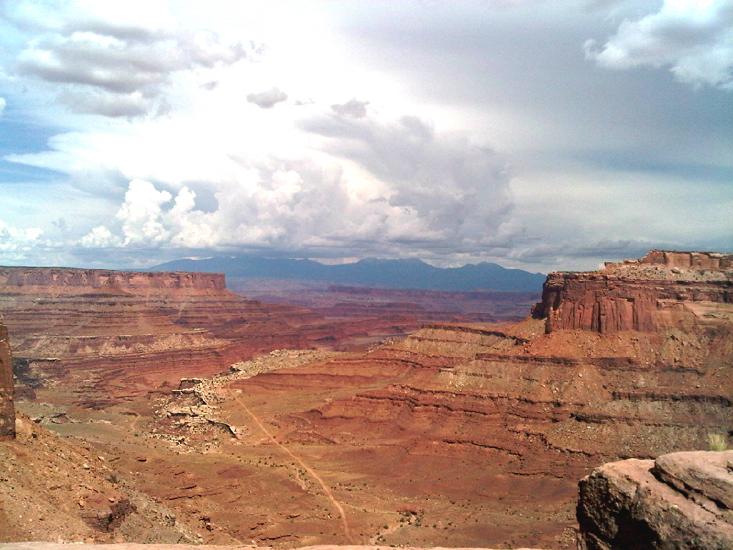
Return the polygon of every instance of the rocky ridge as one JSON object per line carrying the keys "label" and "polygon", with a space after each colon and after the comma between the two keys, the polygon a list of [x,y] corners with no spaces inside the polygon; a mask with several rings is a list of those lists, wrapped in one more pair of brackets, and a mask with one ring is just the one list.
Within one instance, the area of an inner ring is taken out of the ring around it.
{"label": "rocky ridge", "polygon": [[713,452],[675,452],[652,460],[628,460],[606,464],[595,470],[580,482],[580,495],[577,512],[580,529],[579,544],[583,550],[638,549],[697,549],[724,550],[733,547],[733,451]]}
{"label": "rocky ridge", "polygon": [[218,391],[234,382],[279,369],[298,367],[312,362],[325,360],[335,354],[326,351],[312,350],[274,350],[268,354],[232,364],[227,372],[208,378],[182,378],[177,389],[171,391],[171,396],[162,398],[156,410],[161,430],[156,430],[155,437],[169,441],[182,452],[193,452],[208,451],[218,445],[218,434],[223,433],[225,437],[237,438],[239,434],[237,427],[230,424],[221,416],[220,405],[223,399]]}
{"label": "rocky ridge", "polygon": [[648,332],[689,323],[693,319],[697,322],[727,320],[733,319],[733,255],[704,252],[674,252],[653,250],[639,260],[628,260],[618,263],[606,263],[603,269],[593,272],[557,272],[549,274],[543,288],[542,301],[535,306],[533,313],[534,317],[547,319],[546,330],[579,329],[607,333],[632,330]]}
{"label": "rocky ridge", "polygon": [[9,290],[16,286],[18,290],[28,287],[54,287],[61,291],[70,288],[82,288],[117,292],[134,289],[171,289],[224,290],[226,287],[224,274],[218,273],[172,272],[159,272],[121,271],[97,269],[58,268],[52,267],[0,267],[0,286]]}
{"label": "rocky ridge", "polygon": [[229,364],[278,347],[305,348],[331,335],[314,314],[302,308],[265,304],[239,296],[226,290],[223,275],[200,273],[156,273],[56,268],[0,268],[0,309],[13,342],[14,354],[22,372],[21,394],[32,393],[32,386],[60,384],[73,388],[80,402],[99,407],[116,398],[128,399],[191,373],[210,375],[225,369]]}

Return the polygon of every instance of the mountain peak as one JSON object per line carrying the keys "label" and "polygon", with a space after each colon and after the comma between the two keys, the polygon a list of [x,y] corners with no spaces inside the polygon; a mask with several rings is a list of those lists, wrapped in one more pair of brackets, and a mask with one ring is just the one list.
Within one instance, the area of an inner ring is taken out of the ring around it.
{"label": "mountain peak", "polygon": [[190,271],[211,271],[224,272],[228,280],[245,279],[269,279],[307,281],[375,287],[453,291],[491,290],[500,291],[539,292],[544,281],[544,275],[516,269],[507,269],[497,264],[485,262],[450,268],[436,267],[417,258],[391,259],[368,257],[353,263],[329,265],[310,260],[266,257],[253,255],[244,255],[233,258],[222,257],[198,260],[183,260],[170,262],[153,267],[153,271],[184,269]]}

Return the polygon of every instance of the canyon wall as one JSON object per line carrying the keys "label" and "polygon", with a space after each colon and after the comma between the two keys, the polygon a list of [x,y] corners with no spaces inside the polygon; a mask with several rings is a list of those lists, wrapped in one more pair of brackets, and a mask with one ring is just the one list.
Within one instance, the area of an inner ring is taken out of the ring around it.
{"label": "canyon wall", "polygon": [[[76,385],[79,400],[96,407],[123,395],[126,399],[189,375],[209,375],[226,368],[229,364],[278,348],[306,348],[315,346],[365,348],[389,336],[401,335],[418,328],[425,322],[447,314],[453,294],[436,292],[437,299],[421,296],[424,302],[440,301],[444,308],[433,312],[417,304],[405,303],[402,295],[370,296],[355,307],[337,301],[334,307],[318,307],[319,301],[265,303],[228,291],[223,274],[174,272],[131,272],[89,269],[22,267],[0,267],[0,308],[14,343],[15,355],[21,368],[18,396],[32,398],[34,388],[43,382]],[[452,311],[450,319],[517,317],[519,308],[511,301],[519,298],[497,294],[482,302],[474,297]],[[533,299],[530,294],[521,294],[524,304]]]}
{"label": "canyon wall", "polygon": [[[120,397],[126,398],[150,391],[167,382],[173,383],[190,373],[211,374],[238,360],[279,347],[303,347],[329,335],[328,327],[318,327],[314,314],[302,308],[263,304],[229,292],[222,274],[122,272],[86,269],[4,267],[0,271],[0,309],[14,346],[14,355],[24,364],[24,379],[49,384],[61,383],[74,389],[80,401],[96,406]],[[21,384],[20,390],[25,396],[27,388]]]}
{"label": "canyon wall", "polygon": [[715,321],[722,316],[730,316],[733,311],[733,255],[703,252],[674,252],[654,250],[639,260],[628,260],[618,263],[606,263],[603,269],[595,272],[558,272],[549,274],[543,288],[542,301],[534,307],[533,316],[546,319],[546,330],[578,329],[606,333],[631,330],[652,332],[662,327],[678,326],[688,321]]}
{"label": "canyon wall", "polygon": [[[415,513],[428,525],[450,525],[449,531],[424,532],[406,521],[384,533],[384,545],[421,544],[438,546],[499,545],[508,547],[567,548],[573,546],[577,481],[602,463],[629,457],[647,458],[676,451],[706,448],[710,434],[728,435],[733,429],[733,327],[704,327],[649,333],[630,331],[609,335],[588,331],[555,331],[546,335],[543,321],[531,319],[515,325],[436,324],[362,354],[345,354],[311,364],[277,370],[232,383],[229,394],[240,396],[223,406],[225,421],[237,427],[237,456],[259,456],[261,435],[251,422],[242,422],[242,401],[273,431],[274,436],[318,471],[328,471],[336,497],[348,510],[359,509],[349,521],[383,525],[376,510]],[[212,517],[221,517],[232,507],[227,503],[206,503]],[[242,516],[258,511],[241,509]]]}
{"label": "canyon wall", "polygon": [[[566,548],[573,544],[578,480],[605,462],[631,457],[647,459],[672,452],[707,448],[711,434],[724,439],[733,431],[733,327],[725,271],[700,269],[689,272],[675,266],[635,263],[597,290],[590,285],[596,274],[565,274],[565,281],[581,280],[580,289],[560,287],[559,300],[587,303],[591,309],[613,288],[615,298],[646,297],[650,287],[648,272],[659,272],[651,284],[656,297],[648,299],[649,323],[634,325],[645,330],[605,330],[588,323],[587,330],[545,330],[545,319],[529,319],[514,324],[434,323],[402,339],[391,341],[360,354],[345,354],[302,366],[276,370],[231,383],[230,390],[241,390],[236,399],[223,406],[228,423],[237,425],[243,403],[272,429],[274,438],[300,453],[316,470],[323,469],[334,479],[334,495],[350,509],[360,509],[359,520],[379,524],[371,508],[415,511],[429,523],[450,522],[450,540],[437,533],[426,536],[407,521],[381,535],[385,544],[408,545],[418,540],[440,545],[470,546],[481,540],[497,545]],[[238,429],[238,456],[255,453],[262,436],[250,424]],[[666,275],[675,288],[666,305]],[[632,320],[645,312],[630,313]],[[220,511],[212,504],[212,516]]]}
{"label": "canyon wall", "polygon": [[[217,533],[229,533],[236,539],[283,545],[350,542],[333,501],[340,503],[356,542],[387,545],[540,547],[567,548],[575,546],[577,481],[603,463],[633,456],[647,459],[678,451],[706,448],[711,435],[726,439],[733,431],[733,328],[725,269],[679,267],[685,258],[668,256],[673,264],[638,261],[600,273],[616,273],[613,288],[619,298],[669,283],[677,288],[670,298],[656,298],[647,330],[562,330],[545,331],[546,320],[529,318],[515,324],[433,323],[405,338],[393,338],[367,350],[321,354],[310,362],[257,371],[254,377],[224,377],[214,400],[202,399],[208,415],[199,421],[232,427],[220,437],[192,422],[195,395],[158,388],[160,381],[221,371],[228,350],[242,358],[268,346],[293,347],[286,339],[297,336],[296,345],[312,346],[334,338],[333,328],[298,307],[261,305],[224,291],[205,291],[91,293],[86,290],[0,288],[0,310],[6,310],[10,331],[19,334],[29,377],[39,368],[47,381],[57,373],[58,385],[39,390],[38,401],[64,400],[68,387],[84,406],[68,408],[70,434],[89,429],[117,444],[129,427],[131,445],[156,445],[119,459],[179,516],[199,520],[203,511]],[[548,310],[577,298],[592,307],[605,294],[585,287],[574,293],[560,286],[557,303],[548,297]],[[112,405],[99,414],[88,407],[112,399],[128,399],[117,418]],[[329,490],[326,494],[313,483],[315,478],[293,461],[293,454],[321,476]],[[96,414],[123,422],[98,425],[82,421]],[[164,453],[158,442],[166,442],[174,452]],[[711,266],[724,257],[707,254]],[[157,400],[144,393],[157,388]],[[154,402],[155,413],[144,412]]]}
{"label": "canyon wall", "polygon": [[0,267],[0,285],[6,292],[18,287],[54,287],[60,289],[114,290],[171,289],[206,290],[222,290],[226,288],[224,275],[219,273],[154,272],[131,272],[94,269],[27,267]]}
{"label": "canyon wall", "polygon": [[0,324],[0,440],[12,438],[15,432],[15,421],[12,360],[7,330],[4,325]]}

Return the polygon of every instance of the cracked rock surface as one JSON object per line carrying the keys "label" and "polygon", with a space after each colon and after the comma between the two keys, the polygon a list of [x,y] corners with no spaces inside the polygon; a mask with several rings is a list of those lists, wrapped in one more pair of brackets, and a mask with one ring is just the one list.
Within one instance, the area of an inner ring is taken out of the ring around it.
{"label": "cracked rock surface", "polygon": [[580,497],[577,512],[580,529],[580,548],[591,550],[655,548],[653,549],[730,549],[733,545],[733,451],[696,451],[671,453],[652,460],[633,459],[605,464],[580,481]]}

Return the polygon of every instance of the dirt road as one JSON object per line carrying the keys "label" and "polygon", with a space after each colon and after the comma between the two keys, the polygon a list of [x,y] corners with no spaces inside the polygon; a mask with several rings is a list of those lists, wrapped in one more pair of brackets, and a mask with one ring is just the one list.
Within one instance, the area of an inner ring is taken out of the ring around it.
{"label": "dirt road", "polygon": [[347,540],[351,543],[353,542],[347,517],[343,506],[337,501],[329,487],[317,472],[294,453],[285,445],[278,441],[276,437],[268,430],[258,417],[244,402],[240,397],[236,397],[236,401],[242,408],[252,419],[266,436],[287,455],[298,463],[321,487],[325,495],[329,500],[337,511],[341,518],[342,527]]}

